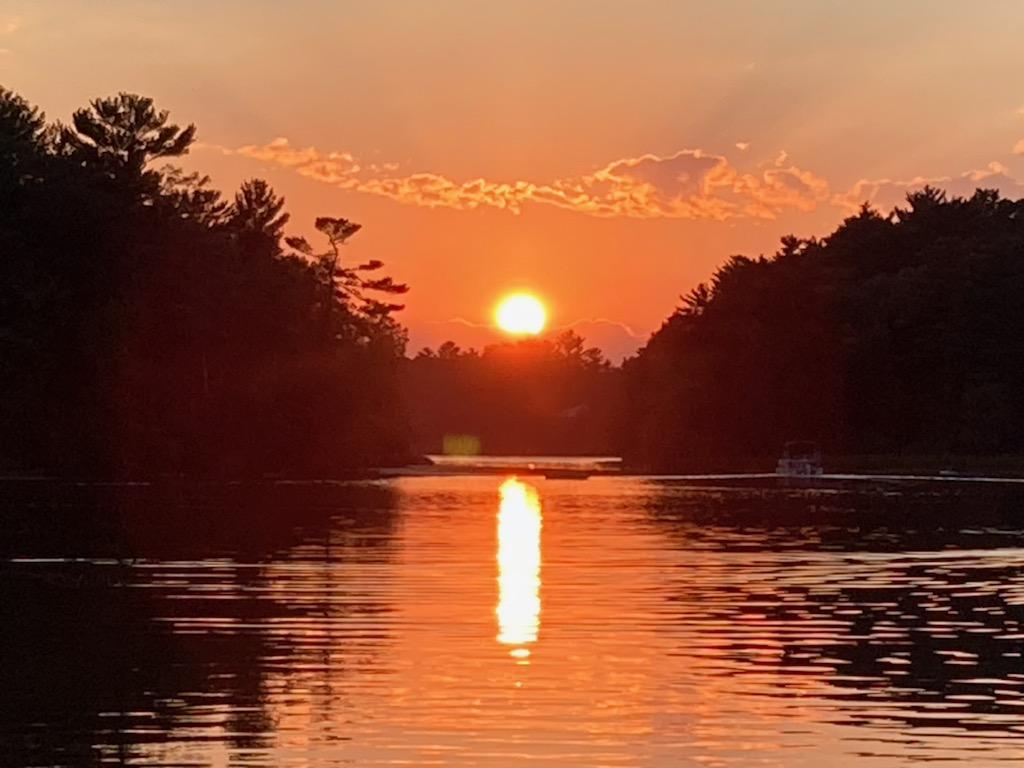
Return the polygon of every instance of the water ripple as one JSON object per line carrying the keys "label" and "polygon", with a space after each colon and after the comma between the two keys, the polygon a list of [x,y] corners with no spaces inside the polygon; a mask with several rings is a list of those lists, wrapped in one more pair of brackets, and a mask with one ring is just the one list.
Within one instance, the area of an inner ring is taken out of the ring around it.
{"label": "water ripple", "polygon": [[[99,764],[251,766],[536,765],[555,766],[908,765],[919,761],[958,760],[986,766],[1024,758],[1024,533],[1003,517],[968,514],[967,499],[886,497],[884,504],[834,493],[704,491],[638,479],[524,482],[503,488],[501,478],[422,478],[316,490],[329,495],[288,505],[288,496],[229,510],[200,537],[189,534],[183,510],[139,499],[121,514],[126,530],[106,540],[67,536],[12,545],[3,563],[3,700],[0,734],[16,764],[59,765]],[[957,514],[971,526],[934,525]]]}

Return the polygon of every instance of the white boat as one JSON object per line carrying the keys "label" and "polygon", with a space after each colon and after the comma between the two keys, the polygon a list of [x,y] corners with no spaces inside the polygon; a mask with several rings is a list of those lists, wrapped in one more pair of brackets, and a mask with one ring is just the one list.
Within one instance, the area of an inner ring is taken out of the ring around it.
{"label": "white boat", "polygon": [[782,455],[777,462],[776,471],[777,475],[788,477],[815,477],[823,474],[822,459],[820,448],[816,443],[808,441],[792,441],[786,443]]}

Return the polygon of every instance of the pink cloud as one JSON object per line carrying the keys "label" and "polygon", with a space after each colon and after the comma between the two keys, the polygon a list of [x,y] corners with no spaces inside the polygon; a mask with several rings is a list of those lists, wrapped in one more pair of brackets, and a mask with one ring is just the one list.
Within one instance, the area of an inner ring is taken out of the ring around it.
{"label": "pink cloud", "polygon": [[788,209],[811,210],[828,197],[827,183],[807,170],[783,165],[784,156],[771,166],[740,172],[724,156],[705,153],[698,149],[686,149],[664,156],[649,154],[614,160],[593,173],[540,183],[526,180],[496,181],[480,178],[460,182],[437,173],[419,172],[399,174],[395,163],[363,165],[349,152],[323,152],[312,147],[296,148],[283,136],[263,145],[248,145],[236,149],[218,148],[223,152],[291,169],[304,177],[353,191],[387,197],[403,204],[469,210],[484,207],[520,212],[525,205],[547,205],[590,215],[608,217],[708,219],[773,218]]}
{"label": "pink cloud", "polygon": [[[908,180],[862,179],[845,191],[832,191],[827,179],[794,164],[783,150],[769,163],[746,168],[737,167],[726,156],[688,148],[666,155],[648,154],[616,159],[587,174],[541,182],[525,180],[500,181],[481,178],[460,181],[432,172],[401,173],[397,163],[361,164],[352,153],[295,147],[283,136],[263,145],[249,145],[237,148],[204,147],[289,169],[306,178],[359,193],[385,197],[406,205],[463,210],[487,208],[519,213],[529,205],[544,205],[597,217],[698,219],[722,221],[744,219],[775,219],[787,212],[809,213],[825,203],[850,211],[866,201],[885,210],[901,203],[908,192],[930,185],[943,188],[952,195],[970,196],[977,187],[995,187],[1007,194],[1024,194],[1024,183],[1014,178],[1006,167],[997,162],[955,176],[915,177]],[[1013,151],[1024,154],[1024,139]]]}
{"label": "pink cloud", "polygon": [[977,188],[995,188],[1008,195],[1024,195],[1024,183],[1011,175],[1008,168],[1000,163],[992,161],[986,168],[967,171],[955,176],[924,177],[919,176],[909,180],[878,179],[874,180],[861,179],[846,192],[833,196],[833,202],[838,206],[853,210],[866,201],[883,210],[888,210],[904,202],[908,193],[930,186],[940,188],[953,196],[969,197]]}

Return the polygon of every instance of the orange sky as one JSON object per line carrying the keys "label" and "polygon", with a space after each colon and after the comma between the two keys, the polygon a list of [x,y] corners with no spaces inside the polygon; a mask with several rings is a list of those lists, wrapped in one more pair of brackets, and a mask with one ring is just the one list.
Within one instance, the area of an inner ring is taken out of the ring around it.
{"label": "orange sky", "polygon": [[492,304],[509,289],[530,289],[547,299],[555,326],[573,325],[617,358],[642,341],[674,307],[677,299],[731,253],[771,252],[781,234],[824,234],[860,199],[890,205],[926,179],[964,193],[980,183],[1024,195],[1024,47],[1024,6],[1017,2],[686,2],[348,3],[307,0],[160,3],[114,0],[102,4],[9,0],[0,7],[0,81],[62,120],[90,97],[127,89],[152,96],[181,123],[197,122],[200,142],[187,160],[227,190],[251,175],[265,176],[288,200],[294,233],[307,232],[315,215],[343,215],[365,225],[350,247],[354,259],[379,258],[413,288],[404,317],[415,349],[450,338],[475,346],[489,341]]}

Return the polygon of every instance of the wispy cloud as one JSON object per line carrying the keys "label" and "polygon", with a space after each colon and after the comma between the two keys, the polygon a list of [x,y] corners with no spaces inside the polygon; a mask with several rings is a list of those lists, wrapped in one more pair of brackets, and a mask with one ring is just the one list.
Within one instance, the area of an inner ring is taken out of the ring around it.
{"label": "wispy cloud", "polygon": [[1021,139],[1014,145],[1013,150],[1013,154],[1018,155],[1024,154],[1024,139]]}
{"label": "wispy cloud", "polygon": [[454,325],[476,329],[484,329],[493,330],[493,326],[487,323],[477,322],[458,316],[442,320],[429,320],[425,321],[426,324],[437,325]]}
{"label": "wispy cloud", "polygon": [[[464,210],[491,208],[518,213],[530,205],[547,206],[598,217],[695,219],[704,220],[774,219],[788,212],[811,212],[823,204],[851,210],[866,201],[885,210],[904,201],[907,193],[928,185],[940,187],[955,195],[970,195],[978,187],[998,188],[1006,194],[1024,195],[1024,183],[997,161],[987,167],[949,176],[920,176],[905,180],[886,178],[860,180],[846,190],[835,190],[825,178],[792,162],[787,152],[781,150],[771,162],[742,168],[725,156],[696,149],[684,149],[665,155],[651,153],[614,160],[587,174],[541,182],[526,180],[497,181],[481,178],[459,181],[435,172],[401,173],[398,163],[361,163],[353,153],[294,147],[287,138],[279,137],[265,144],[230,148],[208,145],[203,147],[291,170],[301,176],[339,188],[388,198],[407,205]],[[1013,152],[1024,155],[1024,140],[1020,141]],[[750,145],[742,141],[737,146],[742,153]]]}
{"label": "wispy cloud", "polygon": [[618,320],[602,317],[588,317],[582,318],[558,327],[559,330],[577,330],[582,327],[603,327],[612,328],[634,339],[641,340],[644,335],[638,333],[628,324]]}
{"label": "wispy cloud", "polygon": [[647,154],[615,160],[588,174],[542,182],[526,180],[497,181],[480,178],[460,181],[432,172],[399,173],[396,163],[362,165],[352,153],[296,147],[281,136],[265,144],[233,148],[215,147],[220,151],[291,169],[302,176],[344,189],[390,198],[403,204],[459,209],[494,208],[519,213],[526,205],[543,205],[603,217],[706,219],[774,218],[786,210],[810,211],[829,197],[828,183],[811,172],[790,164],[783,152],[775,162],[741,171],[724,156],[686,148],[668,155]]}
{"label": "wispy cloud", "polygon": [[[22,27],[22,23],[19,17],[0,16],[0,42],[5,38],[12,37]],[[0,59],[4,59],[14,56],[14,50],[1,44],[0,46]]]}
{"label": "wispy cloud", "polygon": [[904,202],[907,194],[927,186],[940,188],[955,196],[970,196],[978,188],[995,188],[1008,195],[1024,195],[1024,182],[1012,176],[1008,168],[1000,163],[992,162],[984,169],[970,170],[955,176],[918,177],[908,180],[880,179],[871,180],[861,179],[846,192],[834,196],[833,204],[853,210],[865,201],[885,211]]}

